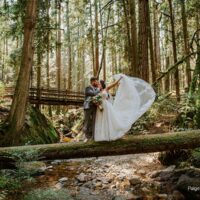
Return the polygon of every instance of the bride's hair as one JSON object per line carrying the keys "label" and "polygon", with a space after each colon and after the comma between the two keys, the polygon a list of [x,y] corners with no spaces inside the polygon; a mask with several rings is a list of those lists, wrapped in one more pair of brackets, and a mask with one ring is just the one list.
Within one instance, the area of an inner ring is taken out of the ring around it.
{"label": "bride's hair", "polygon": [[106,87],[105,81],[104,80],[100,80],[100,83],[102,87],[102,89],[105,89]]}

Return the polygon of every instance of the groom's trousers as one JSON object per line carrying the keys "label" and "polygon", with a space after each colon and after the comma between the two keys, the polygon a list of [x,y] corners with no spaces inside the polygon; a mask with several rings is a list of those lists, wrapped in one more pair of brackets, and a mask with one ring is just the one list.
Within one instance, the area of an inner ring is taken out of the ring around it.
{"label": "groom's trousers", "polygon": [[83,132],[84,132],[87,139],[94,139],[95,124],[96,112],[97,108],[96,110],[96,106],[93,106],[89,109],[85,109],[84,112],[84,123]]}

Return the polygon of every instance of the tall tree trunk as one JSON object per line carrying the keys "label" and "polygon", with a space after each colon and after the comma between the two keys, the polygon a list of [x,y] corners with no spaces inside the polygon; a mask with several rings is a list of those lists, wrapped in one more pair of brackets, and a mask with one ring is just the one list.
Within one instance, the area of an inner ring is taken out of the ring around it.
{"label": "tall tree trunk", "polygon": [[140,77],[147,81],[149,81],[149,70],[148,51],[148,0],[140,0],[138,1],[139,7],[139,33],[138,38],[139,42],[138,51],[139,58],[138,69],[140,73]]}
{"label": "tall tree trunk", "polygon": [[161,71],[161,66],[160,49],[160,37],[159,33],[158,16],[158,5],[156,1],[154,0],[153,3],[153,18],[154,26],[153,30],[154,36],[154,61],[155,65],[156,75],[157,77],[157,72]]}
{"label": "tall tree trunk", "polygon": [[97,74],[99,67],[99,26],[98,11],[98,0],[95,0],[95,74],[93,75],[97,76]]}
{"label": "tall tree trunk", "polygon": [[[183,30],[184,46],[184,52],[185,56],[186,56],[190,54],[189,43],[188,31],[187,24],[187,18],[185,10],[185,0],[182,0],[180,1],[181,5],[181,11],[182,19],[181,17],[182,21]],[[186,61],[186,75],[187,87],[189,87],[191,80],[191,76],[190,63],[190,59],[189,57]]]}
{"label": "tall tree trunk", "polygon": [[10,125],[9,129],[9,133],[12,134],[8,137],[9,139],[9,143],[13,145],[16,141],[18,137],[19,132],[22,128],[24,124],[26,111],[27,109],[27,103],[29,94],[29,90],[30,76],[32,65],[34,50],[33,45],[36,16],[37,6],[38,0],[34,0],[30,1],[27,1],[26,12],[24,26],[24,38],[22,54],[22,58],[20,70],[16,86],[12,104],[8,119],[9,125]]}
{"label": "tall tree trunk", "polygon": [[[46,56],[47,60],[46,61],[46,75],[47,89],[50,89],[50,78],[49,69],[50,71],[49,67],[50,69],[49,65],[49,61],[50,45],[50,31],[48,28],[47,33],[47,43]],[[50,1],[48,0],[46,0],[47,17],[47,23],[49,27],[50,25],[50,18],[49,13],[50,5]],[[52,111],[51,106],[52,105],[48,106],[48,112],[50,117],[52,117]]]}
{"label": "tall tree trunk", "polygon": [[71,47],[71,36],[70,31],[69,16],[69,0],[67,0],[66,4],[66,8],[67,16],[66,14],[67,29],[67,33],[68,49],[67,47],[68,51],[68,89],[70,90],[72,87],[72,62]]}
{"label": "tall tree trunk", "polygon": [[[102,42],[102,55],[100,65],[96,76],[99,77],[101,72],[102,67],[103,69],[103,79],[106,80],[106,49],[107,33],[108,27],[110,16],[111,7],[110,6],[108,12],[107,16],[106,25],[105,33],[104,35],[103,24],[103,20],[101,14],[100,17],[100,22],[101,28],[102,32],[101,30]],[[100,5],[100,10],[101,8],[101,3]]]}
{"label": "tall tree trunk", "polygon": [[123,0],[122,3],[123,3],[123,7],[125,20],[125,25],[126,25],[125,29],[127,37],[126,41],[126,45],[125,49],[127,56],[128,60],[127,58],[128,62],[128,70],[131,75],[132,73],[132,50],[131,37],[130,30],[129,21],[129,17],[127,7],[126,3],[127,4],[125,0]]}
{"label": "tall tree trunk", "polygon": [[[172,4],[172,0],[168,0],[169,4],[170,12],[170,19],[171,25],[172,41],[173,53],[174,65],[177,61],[177,53],[176,44],[175,29],[174,18]],[[179,71],[177,68],[175,71],[174,78],[174,82],[176,89],[176,93],[177,101],[180,101],[180,88],[179,75]]]}
{"label": "tall tree trunk", "polygon": [[157,81],[156,80],[156,71],[154,59],[154,53],[153,44],[152,33],[151,24],[151,20],[149,8],[149,4],[148,6],[148,27],[149,43],[150,55],[151,65],[152,81],[153,82]]}
{"label": "tall tree trunk", "polygon": [[93,26],[92,11],[92,5],[91,0],[90,1],[90,26],[91,32],[90,30],[91,38],[91,48],[92,62],[93,75],[95,75],[96,74],[95,61],[94,45],[93,30]]}
{"label": "tall tree trunk", "polygon": [[40,48],[36,50],[38,51],[37,54],[37,95],[38,101],[36,105],[37,108],[40,109],[40,105],[41,93],[41,55]]}
{"label": "tall tree trunk", "polygon": [[[61,0],[56,0],[57,18],[57,32],[56,37],[57,35],[56,44],[56,60],[57,76],[57,88],[59,93],[61,89]],[[60,112],[60,106],[57,106],[57,114],[61,113]]]}
{"label": "tall tree trunk", "polygon": [[131,23],[131,42],[132,50],[131,69],[131,73],[130,75],[134,76],[138,76],[137,72],[138,64],[138,57],[137,46],[138,48],[137,41],[138,43],[137,38],[137,32],[136,19],[136,15],[135,0],[129,0],[130,11]]}

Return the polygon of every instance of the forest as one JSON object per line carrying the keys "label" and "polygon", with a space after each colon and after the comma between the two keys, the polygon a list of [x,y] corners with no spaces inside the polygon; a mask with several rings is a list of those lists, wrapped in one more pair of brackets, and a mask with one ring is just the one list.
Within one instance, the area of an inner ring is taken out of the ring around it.
{"label": "forest", "polygon": [[[200,37],[200,1],[196,0],[0,0],[0,200],[162,200],[200,200]],[[131,120],[131,126],[124,129],[123,135],[113,140],[111,134],[123,129],[121,117],[127,108],[129,113],[124,122]],[[122,89],[124,80],[135,81],[135,92]],[[97,140],[97,124],[101,122],[102,135],[107,135],[107,130],[112,130],[107,139]],[[121,88],[124,97],[118,101],[122,109],[117,110],[117,103]],[[133,120],[131,116],[136,113],[138,108],[143,111]],[[98,116],[103,116],[106,120],[97,123]],[[117,116],[120,120],[114,125],[110,124]],[[116,81],[116,74],[120,74],[120,79]],[[115,108],[115,116],[109,116]],[[141,101],[137,108],[137,98]],[[88,87],[93,93],[88,93]],[[113,106],[110,110],[108,105]]]}

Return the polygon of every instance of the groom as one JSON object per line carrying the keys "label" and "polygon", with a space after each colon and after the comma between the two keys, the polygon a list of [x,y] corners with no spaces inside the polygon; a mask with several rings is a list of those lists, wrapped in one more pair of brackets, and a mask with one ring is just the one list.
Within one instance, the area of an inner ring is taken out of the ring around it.
{"label": "groom", "polygon": [[83,132],[84,132],[87,139],[88,140],[93,140],[94,138],[95,121],[96,113],[96,109],[97,109],[96,105],[91,102],[91,97],[95,96],[100,92],[99,87],[98,89],[99,83],[98,78],[94,77],[93,76],[90,80],[90,86],[86,87],[85,92],[85,98],[83,108],[84,106],[84,123]]}

